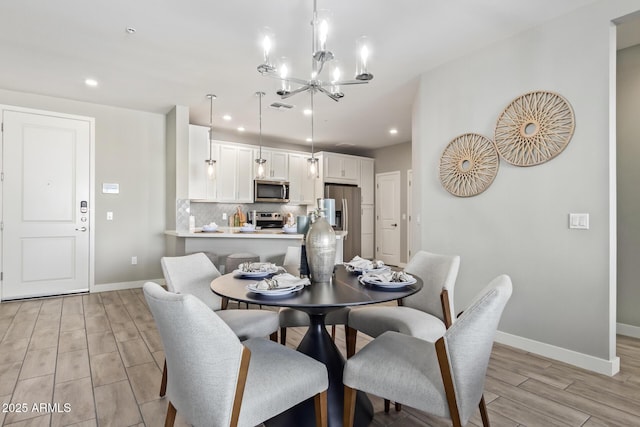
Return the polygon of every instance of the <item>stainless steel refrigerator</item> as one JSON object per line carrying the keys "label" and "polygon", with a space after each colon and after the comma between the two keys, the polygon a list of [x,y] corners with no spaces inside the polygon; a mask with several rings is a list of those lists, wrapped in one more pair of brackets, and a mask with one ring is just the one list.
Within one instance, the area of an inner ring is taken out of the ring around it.
{"label": "stainless steel refrigerator", "polygon": [[333,184],[325,184],[324,198],[335,199],[335,215],[336,219],[334,229],[338,231],[348,231],[347,235],[343,238],[343,259],[345,262],[350,260],[357,255],[361,256],[361,189],[356,186]]}

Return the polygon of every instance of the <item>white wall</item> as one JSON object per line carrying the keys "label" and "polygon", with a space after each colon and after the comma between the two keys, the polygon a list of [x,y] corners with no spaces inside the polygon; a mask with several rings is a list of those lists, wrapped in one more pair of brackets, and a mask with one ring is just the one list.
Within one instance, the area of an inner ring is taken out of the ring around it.
{"label": "white wall", "polygon": [[[638,9],[638,1],[598,1],[566,16],[424,73],[414,107],[413,128],[414,213],[422,218],[419,228],[422,249],[461,255],[461,268],[456,287],[456,310],[460,310],[494,277],[502,273],[510,274],[514,284],[514,292],[502,319],[500,330],[516,344],[603,372],[616,371],[615,338],[615,284],[610,281],[610,257],[615,261],[615,249],[610,253],[611,225],[615,225],[615,218],[610,218],[610,143],[609,133],[610,71],[610,21]],[[513,167],[502,160],[496,180],[487,191],[473,198],[456,198],[444,190],[438,179],[439,158],[448,142],[462,133],[475,132],[492,138],[497,117],[513,98],[533,90],[546,90],[560,93],[572,104],[576,119],[576,129],[572,141],[558,157],[542,165],[526,168]],[[567,229],[569,212],[590,213],[591,227],[588,231]]]}
{"label": "white wall", "polygon": [[[10,105],[94,117],[96,125],[95,182],[95,208],[95,277],[96,291],[108,284],[118,284],[125,282],[124,287],[138,281],[162,278],[159,260],[164,253],[165,205],[165,119],[163,115],[31,94],[0,90],[0,104]],[[102,194],[101,187],[104,182],[120,184],[120,194]],[[114,212],[114,221],[106,221],[106,211]],[[131,256],[138,256],[138,265],[131,265]]]}
{"label": "white wall", "polygon": [[638,185],[640,181],[640,169],[637,162],[640,157],[640,122],[637,117],[640,106],[640,44],[618,52],[617,118],[618,194],[618,323],[640,328],[640,286],[638,285],[640,276],[640,264],[637,257],[640,252],[640,199],[638,195]]}

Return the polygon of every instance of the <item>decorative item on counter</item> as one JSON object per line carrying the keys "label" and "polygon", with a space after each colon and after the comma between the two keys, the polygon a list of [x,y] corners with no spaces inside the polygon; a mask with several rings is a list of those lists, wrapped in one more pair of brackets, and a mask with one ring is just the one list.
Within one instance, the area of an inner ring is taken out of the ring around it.
{"label": "decorative item on counter", "polygon": [[192,215],[190,215],[189,218],[189,232],[193,233],[195,230],[195,217]]}
{"label": "decorative item on counter", "polygon": [[310,226],[306,236],[306,252],[311,274],[311,278],[314,283],[330,283],[333,273],[335,264],[336,244],[336,237],[333,229],[325,217],[324,203],[324,199],[318,199],[318,217]]}
{"label": "decorative item on counter", "polygon": [[296,224],[297,232],[297,233],[300,234],[306,235],[307,232],[309,227],[309,218],[306,216],[301,216],[297,216]]}
{"label": "decorative item on counter", "polygon": [[202,226],[202,231],[205,232],[213,232],[217,231],[218,226],[215,222],[211,222],[211,223]]}
{"label": "decorative item on counter", "polygon": [[257,226],[257,211],[253,209],[251,217],[252,219],[252,224],[254,228]]}

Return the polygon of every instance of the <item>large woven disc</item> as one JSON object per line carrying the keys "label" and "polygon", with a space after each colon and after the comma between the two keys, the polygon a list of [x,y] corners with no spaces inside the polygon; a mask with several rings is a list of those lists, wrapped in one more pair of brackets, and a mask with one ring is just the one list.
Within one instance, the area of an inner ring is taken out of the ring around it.
{"label": "large woven disc", "polygon": [[499,157],[493,142],[482,135],[472,133],[468,133],[457,137],[448,144],[441,157],[440,164],[440,179],[444,188],[453,195],[461,197],[470,197],[481,193],[489,187],[497,175],[499,164]]}
{"label": "large woven disc", "polygon": [[515,99],[507,106],[498,119],[495,130],[495,144],[500,156],[510,163],[517,166],[531,166],[543,163],[558,155],[568,144],[574,132],[575,123],[573,110],[567,100],[561,96],[552,92],[538,91],[525,94]]}

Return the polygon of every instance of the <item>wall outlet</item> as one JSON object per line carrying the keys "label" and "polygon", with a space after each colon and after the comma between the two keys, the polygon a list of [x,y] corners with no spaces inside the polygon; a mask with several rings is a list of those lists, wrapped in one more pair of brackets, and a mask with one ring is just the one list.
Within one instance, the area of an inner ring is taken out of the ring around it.
{"label": "wall outlet", "polygon": [[227,213],[223,213],[222,216],[222,220],[225,221],[227,220]]}
{"label": "wall outlet", "polygon": [[133,265],[137,265],[137,256],[132,256],[131,259],[131,264]]}
{"label": "wall outlet", "polygon": [[113,220],[113,212],[109,211],[106,214],[106,219],[109,221]]}

